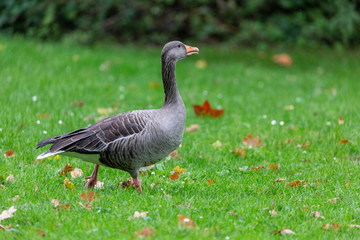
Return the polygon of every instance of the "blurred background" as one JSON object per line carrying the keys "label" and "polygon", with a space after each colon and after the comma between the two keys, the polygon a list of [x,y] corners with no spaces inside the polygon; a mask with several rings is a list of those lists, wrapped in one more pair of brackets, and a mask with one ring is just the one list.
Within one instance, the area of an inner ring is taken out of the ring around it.
{"label": "blurred background", "polygon": [[0,30],[3,34],[10,35],[16,34],[40,39],[53,40],[59,40],[72,43],[91,44],[101,41],[108,40],[122,43],[133,42],[149,44],[162,44],[169,40],[177,39],[185,41],[190,40],[206,43],[223,43],[247,46],[255,46],[260,48],[277,44],[308,46],[354,47],[360,44],[360,1],[356,0],[251,0],[246,1],[226,0],[184,0],[180,1],[168,0],[138,1],[118,0],[2,0],[0,4]]}

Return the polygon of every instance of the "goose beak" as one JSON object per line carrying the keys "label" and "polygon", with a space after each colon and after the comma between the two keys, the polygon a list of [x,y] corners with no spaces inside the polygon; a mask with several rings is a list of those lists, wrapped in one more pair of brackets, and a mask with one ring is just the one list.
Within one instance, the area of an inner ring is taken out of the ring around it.
{"label": "goose beak", "polygon": [[194,54],[198,54],[199,53],[199,49],[197,47],[193,47],[185,45],[186,51],[186,56],[189,56]]}

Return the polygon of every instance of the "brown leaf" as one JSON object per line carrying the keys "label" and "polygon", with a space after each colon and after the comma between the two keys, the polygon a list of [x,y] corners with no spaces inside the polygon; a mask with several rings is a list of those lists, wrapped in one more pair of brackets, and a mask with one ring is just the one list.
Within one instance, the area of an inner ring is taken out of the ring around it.
{"label": "brown leaf", "polygon": [[339,230],[341,226],[340,224],[337,224],[333,222],[330,226],[330,224],[324,224],[322,228],[323,229],[327,229],[325,230],[332,229],[335,231]]}
{"label": "brown leaf", "polygon": [[229,214],[233,216],[234,216],[239,214],[234,211],[230,211]]}
{"label": "brown leaf", "polygon": [[68,173],[73,171],[73,166],[66,164],[66,167],[65,165],[64,169],[61,170],[60,176],[65,175],[69,174]]}
{"label": "brown leaf", "polygon": [[60,206],[61,202],[60,200],[56,199],[52,199],[51,202],[52,203],[55,205],[52,207],[57,208]]}
{"label": "brown leaf", "polygon": [[286,183],[286,186],[296,187],[298,186],[302,186],[306,184],[305,181],[306,180],[296,180],[290,183]]}
{"label": "brown leaf", "polygon": [[285,178],[278,178],[273,181],[277,182],[282,182],[288,180]]}
{"label": "brown leaf", "polygon": [[136,232],[134,234],[135,237],[147,237],[152,236],[153,238],[156,234],[155,232],[150,229],[152,228],[144,227],[141,231],[140,233]]}
{"label": "brown leaf", "polygon": [[269,210],[269,214],[272,216],[276,216],[277,215],[277,211],[276,213],[275,209],[274,209],[270,211]]}
{"label": "brown leaf", "polygon": [[339,143],[339,145],[346,144],[344,143],[348,143],[351,142],[347,139],[342,139]]}
{"label": "brown leaf", "polygon": [[186,130],[186,132],[190,133],[196,131],[200,130],[200,128],[198,124],[191,124]]}
{"label": "brown leaf", "polygon": [[285,110],[289,111],[294,110],[294,106],[292,105],[287,105],[289,106],[284,106],[284,110]]}
{"label": "brown leaf", "polygon": [[179,226],[191,228],[191,227],[195,227],[196,225],[194,221],[192,220],[191,219],[191,218],[184,215],[177,215],[178,221],[179,219],[178,226]]}
{"label": "brown leaf", "polygon": [[320,218],[325,219],[325,217],[320,215],[322,214],[318,211],[315,211],[313,216],[315,217],[313,218]]}
{"label": "brown leaf", "polygon": [[47,113],[42,113],[44,114],[40,113],[39,112],[38,117],[41,119],[48,119],[50,115],[49,116],[49,112],[45,112]]}
{"label": "brown leaf", "polygon": [[271,163],[270,163],[269,167],[270,169],[275,171],[278,172],[279,172],[279,164],[275,165]]}
{"label": "brown leaf", "polygon": [[125,180],[119,183],[120,187],[120,188],[127,189],[132,188],[130,187],[135,187],[133,182],[132,178],[127,178],[127,180]]}
{"label": "brown leaf", "polygon": [[84,192],[80,195],[80,199],[84,202],[84,204],[80,202],[79,203],[80,205],[86,209],[92,209],[92,205],[91,202],[92,202],[94,198],[99,197],[99,195],[95,194],[95,192],[93,191],[87,194]]}
{"label": "brown leaf", "polygon": [[300,148],[307,149],[310,144],[310,142],[309,141],[305,141],[307,142],[297,145],[297,148]]}
{"label": "brown leaf", "polygon": [[5,151],[5,155],[8,157],[14,157],[15,155],[14,150],[10,149],[12,150]]}
{"label": "brown leaf", "polygon": [[161,88],[161,87],[160,83],[151,81],[150,83],[149,81],[149,88],[157,89]]}
{"label": "brown leaf", "polygon": [[343,125],[344,123],[344,121],[342,117],[339,117],[338,122],[339,125]]}
{"label": "brown leaf", "polygon": [[35,185],[34,193],[32,194],[35,194],[37,192],[38,188],[38,187],[39,186]]}
{"label": "brown leaf", "polygon": [[81,169],[77,168],[74,169],[74,170],[70,172],[71,177],[74,178],[81,177],[83,175],[83,171]]}
{"label": "brown leaf", "polygon": [[81,100],[76,100],[73,102],[73,106],[76,107],[80,107],[80,108],[84,106],[84,102]]}
{"label": "brown leaf", "polygon": [[209,116],[215,118],[219,117],[224,114],[224,109],[212,109],[212,108],[208,100],[205,100],[203,104],[204,105],[193,105],[194,111],[197,116]]}
{"label": "brown leaf", "polygon": [[264,166],[262,165],[257,166],[259,167],[253,167],[248,170],[251,171],[249,170],[254,170],[258,171],[262,168],[264,168]]}
{"label": "brown leaf", "polygon": [[339,199],[340,198],[330,198],[332,199],[328,199],[327,201],[332,203],[336,203]]}
{"label": "brown leaf", "polygon": [[262,140],[257,136],[254,138],[252,135],[248,133],[246,138],[245,136],[243,139],[243,144],[248,147],[250,148],[257,147],[261,147],[262,145]]}
{"label": "brown leaf", "polygon": [[12,206],[7,210],[3,210],[1,214],[0,215],[0,224],[2,220],[13,217],[13,214],[17,209],[14,208],[14,206]]}
{"label": "brown leaf", "polygon": [[283,54],[277,54],[273,56],[273,61],[277,64],[281,66],[289,67],[291,66],[293,62],[291,57],[287,54],[285,53],[281,53]]}
{"label": "brown leaf", "polygon": [[171,180],[177,180],[179,177],[179,172],[174,172],[170,177]]}
{"label": "brown leaf", "polygon": [[208,186],[209,185],[214,183],[214,180],[210,179],[208,179],[207,182]]}
{"label": "brown leaf", "polygon": [[243,159],[246,155],[246,149],[240,148],[242,147],[237,147],[237,148],[231,151],[232,154],[233,152],[233,154],[241,156]]}
{"label": "brown leaf", "polygon": [[282,230],[273,230],[272,233],[275,234],[280,235],[284,235],[295,234],[295,232],[294,232],[287,227]]}
{"label": "brown leaf", "polygon": [[38,235],[42,237],[45,237],[46,235],[43,230],[36,229]]}

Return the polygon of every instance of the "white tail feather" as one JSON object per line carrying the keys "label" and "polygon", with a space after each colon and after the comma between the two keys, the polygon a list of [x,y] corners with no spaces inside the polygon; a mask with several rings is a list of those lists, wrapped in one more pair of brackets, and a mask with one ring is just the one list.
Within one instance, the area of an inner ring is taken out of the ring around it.
{"label": "white tail feather", "polygon": [[59,151],[55,152],[45,152],[38,156],[36,159],[42,159],[55,155],[63,153],[65,151]]}

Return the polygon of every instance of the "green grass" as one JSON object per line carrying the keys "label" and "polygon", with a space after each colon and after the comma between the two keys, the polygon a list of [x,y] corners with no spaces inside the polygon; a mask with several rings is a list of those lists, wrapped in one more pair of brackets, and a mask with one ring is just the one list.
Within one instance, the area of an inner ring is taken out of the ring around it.
{"label": "green grass", "polygon": [[[92,48],[1,37],[0,61],[0,180],[3,185],[0,190],[0,212],[14,205],[17,210],[13,217],[2,221],[2,225],[12,225],[12,231],[0,231],[0,239],[40,239],[36,229],[44,231],[47,239],[130,239],[144,227],[150,227],[156,234],[156,239],[226,239],[263,239],[284,238],[271,232],[287,227],[296,233],[285,238],[304,239],[334,238],[359,239],[360,229],[350,228],[348,224],[360,224],[359,133],[360,69],[359,52],[338,52],[330,50],[276,49],[265,51],[265,58],[259,58],[257,51],[249,49],[233,49],[205,46],[189,43],[200,48],[200,53],[177,64],[178,85],[187,109],[187,125],[199,124],[201,131],[185,133],[182,145],[178,150],[182,160],[163,161],[146,175],[141,177],[144,192],[141,196],[134,190],[120,189],[118,183],[129,177],[128,173],[100,166],[99,179],[105,183],[104,189],[94,191],[101,196],[93,201],[93,210],[87,210],[78,204],[83,189],[84,177],[91,174],[93,165],[80,160],[64,157],[35,164],[35,157],[44,150],[35,150],[36,143],[44,138],[62,134],[88,125],[95,120],[84,121],[85,116],[99,117],[98,108],[118,107],[116,112],[161,107],[164,98],[162,88],[149,88],[149,82],[161,83],[160,64],[160,48],[154,49],[139,46],[101,45]],[[195,117],[192,104],[202,104],[205,99],[225,109],[223,117],[216,119]],[[245,159],[229,152],[240,145],[248,132],[264,141],[261,148],[247,149]],[[84,176],[70,180],[76,185],[72,191],[61,186],[65,177],[57,171],[69,163],[84,171]],[[295,62],[291,68],[281,67],[272,62],[272,54],[284,51],[288,52]],[[196,222],[197,227],[189,229],[179,227],[177,215],[186,215]],[[169,179],[173,168],[178,165],[187,170],[176,182]],[[54,209],[50,199],[58,199],[64,204],[70,203],[70,211]],[[307,187],[290,187],[285,184],[297,180],[306,180]],[[322,229],[322,225],[334,222],[341,225],[338,231]],[[145,219],[131,219],[135,211],[149,211]],[[237,167],[253,167],[264,165],[259,171],[241,171]],[[196,62],[201,59],[208,63],[205,69],[196,68]],[[280,164],[280,172],[272,171],[266,163]],[[2,153],[12,148],[16,157],[8,158]],[[299,149],[296,145],[310,141],[308,149]],[[313,218],[314,211],[319,211],[326,219]],[[15,182],[3,181],[10,173],[14,175]],[[268,213],[272,208],[272,200],[278,216],[272,216]],[[217,149],[211,145],[218,139],[223,146]],[[294,139],[294,144],[280,144],[290,138]],[[82,107],[74,106],[74,100],[85,103]],[[39,119],[39,115],[47,112],[50,118]],[[350,143],[339,145],[340,139],[349,139]],[[283,110],[288,105],[294,105],[294,111]],[[344,125],[338,125],[338,117],[343,117]],[[273,182],[278,178],[287,178],[286,182]],[[332,198],[340,198],[335,204],[327,201]],[[310,185],[320,178],[328,181]],[[207,185],[208,178],[214,180],[214,184]],[[20,199],[13,202],[14,195],[20,195]],[[103,63],[106,71],[98,70]],[[276,125],[271,125],[271,120],[277,120]],[[310,212],[303,211],[304,204]],[[151,189],[152,182],[158,184]],[[34,95],[38,101],[31,100]]]}

